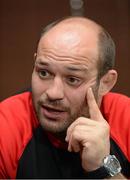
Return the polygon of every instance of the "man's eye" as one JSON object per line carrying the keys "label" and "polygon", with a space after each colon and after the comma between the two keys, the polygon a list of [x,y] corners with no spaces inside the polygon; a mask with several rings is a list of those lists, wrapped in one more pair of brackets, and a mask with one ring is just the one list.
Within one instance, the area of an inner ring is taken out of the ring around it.
{"label": "man's eye", "polygon": [[75,77],[69,77],[67,80],[68,84],[73,85],[71,86],[76,86],[80,85],[81,81],[81,80]]}
{"label": "man's eye", "polygon": [[38,73],[41,78],[48,78],[50,75],[50,73],[46,70],[40,70]]}

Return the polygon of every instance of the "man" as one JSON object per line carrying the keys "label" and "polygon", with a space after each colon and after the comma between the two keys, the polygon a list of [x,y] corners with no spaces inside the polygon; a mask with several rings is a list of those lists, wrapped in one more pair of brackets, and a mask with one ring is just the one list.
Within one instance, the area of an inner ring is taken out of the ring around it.
{"label": "man", "polygon": [[61,20],[50,25],[44,30],[40,39],[35,57],[35,63],[32,75],[32,92],[25,92],[7,99],[0,104],[0,172],[0,178],[84,178],[88,179],[109,178],[123,178],[130,176],[130,118],[128,115],[130,108],[130,101],[128,97],[121,95],[112,93],[108,93],[116,83],[117,77],[117,73],[113,68],[114,63],[115,49],[113,41],[108,33],[99,25],[91,20],[81,17],[70,17]]}

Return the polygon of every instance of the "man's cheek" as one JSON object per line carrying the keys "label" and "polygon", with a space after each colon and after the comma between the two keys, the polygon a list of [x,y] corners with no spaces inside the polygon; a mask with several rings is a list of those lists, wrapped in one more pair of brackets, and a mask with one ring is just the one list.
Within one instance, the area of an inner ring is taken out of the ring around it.
{"label": "man's cheek", "polygon": [[80,116],[83,106],[83,102],[79,101],[78,101],[74,103],[71,109],[72,114],[74,114],[78,116],[79,114]]}

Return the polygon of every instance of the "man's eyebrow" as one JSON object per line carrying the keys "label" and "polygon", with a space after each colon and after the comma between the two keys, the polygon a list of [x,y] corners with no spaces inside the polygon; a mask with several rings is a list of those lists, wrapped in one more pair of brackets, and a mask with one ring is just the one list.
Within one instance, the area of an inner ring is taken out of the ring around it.
{"label": "man's eyebrow", "polygon": [[35,63],[38,65],[45,66],[49,66],[49,63],[48,62],[44,62],[40,60],[39,60]]}
{"label": "man's eyebrow", "polygon": [[[87,72],[88,70],[88,68],[84,65],[77,65],[73,66],[75,65],[71,65],[69,66],[65,66],[63,67],[69,71],[78,72],[78,71],[83,72]],[[35,63],[41,66],[50,66],[50,63],[49,62],[43,61],[40,59]]]}
{"label": "man's eyebrow", "polygon": [[78,66],[80,67],[76,66],[78,67],[72,66],[67,66],[66,69],[70,71],[76,71],[74,72],[81,71],[87,72],[88,71],[87,67],[83,66]]}

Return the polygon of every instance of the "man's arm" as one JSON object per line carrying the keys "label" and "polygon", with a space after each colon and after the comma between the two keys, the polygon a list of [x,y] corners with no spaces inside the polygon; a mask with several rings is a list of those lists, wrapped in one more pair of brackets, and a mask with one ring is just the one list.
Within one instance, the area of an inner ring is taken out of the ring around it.
{"label": "man's arm", "polygon": [[[106,157],[110,155],[110,129],[109,125],[105,119],[103,117],[100,111],[95,99],[91,87],[87,92],[87,100],[89,111],[90,118],[82,117],[80,117],[71,124],[67,131],[66,141],[68,142],[68,150],[70,151],[79,152],[81,157],[82,165],[82,166],[86,173],[90,174],[99,169],[103,166],[103,161],[104,157]],[[122,174],[118,174],[117,179],[118,177],[124,179],[124,176]],[[99,171],[97,178],[99,177],[104,173],[100,172]],[[102,178],[106,178],[107,176],[107,172],[106,174]],[[116,178],[114,177],[114,176],[110,178]],[[116,172],[114,175],[116,176]],[[118,173],[121,171],[117,172]],[[95,176],[96,178],[96,173]]]}

